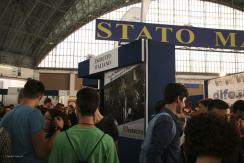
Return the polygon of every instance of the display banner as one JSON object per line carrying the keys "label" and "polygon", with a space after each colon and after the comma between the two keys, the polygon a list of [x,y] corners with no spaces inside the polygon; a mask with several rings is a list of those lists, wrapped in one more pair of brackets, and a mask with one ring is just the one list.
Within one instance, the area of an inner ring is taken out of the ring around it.
{"label": "display banner", "polygon": [[144,136],[144,123],[145,101],[145,64],[139,64],[137,65],[131,66],[110,71],[105,73],[104,76],[105,83],[104,88],[104,102],[105,114],[109,116],[114,118],[117,122],[118,126],[119,136],[123,137],[136,139],[143,140]]}
{"label": "display banner", "polygon": [[209,98],[225,100],[224,101],[230,104],[232,104],[237,100],[241,99],[244,100],[244,73],[239,73],[241,74],[236,74],[219,78],[213,79],[208,81],[208,96]]}
{"label": "display banner", "polygon": [[108,51],[96,57],[91,58],[90,61],[89,74],[91,74],[104,71],[107,70],[117,67],[118,67],[118,48],[115,48],[115,49]]}
{"label": "display banner", "polygon": [[232,30],[225,30],[205,28],[201,28],[186,26],[167,25],[159,24],[154,24],[134,22],[124,21],[116,21],[112,20],[96,19],[96,39],[101,40],[109,40],[118,41],[131,42],[140,38],[144,38],[151,39],[162,42],[170,43],[174,45],[182,46],[197,47],[213,48],[234,49],[244,50],[244,31]]}

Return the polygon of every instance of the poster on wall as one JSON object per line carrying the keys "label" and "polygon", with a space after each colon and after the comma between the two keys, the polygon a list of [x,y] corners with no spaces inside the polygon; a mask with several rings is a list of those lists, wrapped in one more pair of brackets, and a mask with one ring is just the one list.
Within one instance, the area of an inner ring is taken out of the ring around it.
{"label": "poster on wall", "polygon": [[236,74],[223,77],[214,79],[208,81],[208,96],[209,98],[225,100],[224,101],[230,104],[232,104],[236,101],[241,99],[244,100],[244,73],[238,73],[240,74]]}
{"label": "poster on wall", "polygon": [[145,64],[139,64],[137,65],[131,66],[110,71],[105,73],[104,80],[104,108],[105,114],[110,116],[114,118],[118,125],[119,132],[119,136],[136,139],[144,139],[144,123],[145,101]]}

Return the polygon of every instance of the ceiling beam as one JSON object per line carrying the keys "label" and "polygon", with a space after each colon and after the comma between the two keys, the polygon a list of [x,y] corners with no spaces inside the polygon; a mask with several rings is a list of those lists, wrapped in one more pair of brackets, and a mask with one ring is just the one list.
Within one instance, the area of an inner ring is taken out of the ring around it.
{"label": "ceiling beam", "polygon": [[[40,0],[36,0],[34,4],[31,9],[25,17],[25,18],[22,22],[18,27],[17,30],[18,31],[22,29],[22,28],[25,24],[25,23],[28,19],[30,16],[32,12],[35,8],[37,5],[39,1]],[[16,32],[14,36],[12,38],[11,36],[10,42],[6,42],[7,45],[5,46],[7,47],[6,50],[6,51],[11,50],[9,49],[13,46],[12,45],[16,39],[18,34],[17,32]]]}
{"label": "ceiling beam", "polygon": [[24,67],[29,68],[33,67],[34,62],[33,61],[33,57],[27,56],[25,56],[25,58],[24,62],[21,62],[20,64],[19,60],[21,59],[22,54],[11,52],[6,51],[2,50],[0,50],[1,54],[1,61],[0,63],[2,64],[15,65],[13,66]]}
{"label": "ceiling beam", "polygon": [[3,18],[9,7],[13,0],[8,0],[8,3],[1,15],[0,17],[0,21],[2,21]]}
{"label": "ceiling beam", "polygon": [[29,36],[35,37],[42,40],[46,40],[48,38],[40,36],[35,34],[36,33],[30,33],[20,30],[18,30],[15,28],[10,27],[0,24],[0,28],[3,29],[9,30],[14,32],[23,34]]}
{"label": "ceiling beam", "polygon": [[[50,8],[55,9],[55,5],[54,7],[53,5],[49,4],[48,3],[41,0],[40,0],[40,4],[42,4]],[[65,14],[66,12],[65,11],[61,9],[57,9],[57,11],[58,11]]]}
{"label": "ceiling beam", "polygon": [[[52,4],[53,1],[36,0],[35,3],[29,3],[33,5],[32,6],[24,18],[24,20],[19,24],[18,28],[14,28],[3,25],[0,24],[0,29],[5,29],[16,32],[11,35],[15,37],[11,37],[7,47],[4,51],[0,51],[0,54],[10,51],[11,54],[11,46],[15,45],[14,42],[18,36],[18,33],[22,33],[22,34],[27,36],[31,36],[30,44],[26,47],[22,55],[20,53],[19,55],[21,59],[19,60],[18,64],[23,63],[25,58],[29,56],[24,56],[32,52],[34,56],[37,59],[36,64],[39,64],[48,52],[72,33],[90,21],[97,17],[101,15],[122,7],[136,3],[141,2],[141,0],[130,0],[127,4],[125,0],[76,0],[74,4],[70,7],[72,3],[67,3],[67,7],[62,6],[64,0],[54,1],[58,4]],[[43,4],[40,6],[49,8],[52,10],[47,19],[43,22],[35,33],[30,33],[23,31],[23,27],[31,16],[31,14],[38,4]],[[230,7],[244,11],[243,0],[202,0],[216,3],[226,5]],[[64,17],[60,18],[59,23],[54,23],[56,24],[54,27],[47,30],[48,37],[42,37],[42,33],[46,26],[50,24],[50,20],[54,21],[53,20],[52,16],[56,13],[61,15],[67,13]],[[13,3],[18,1],[9,0],[6,4],[5,8],[0,16],[0,21],[4,17]],[[78,2],[80,5],[84,5],[87,7],[77,10],[76,6]],[[34,45],[38,45],[37,51],[33,49]],[[49,41],[55,42],[50,46]],[[69,11],[63,11],[67,9],[69,7]],[[68,18],[64,19],[66,15]],[[52,28],[54,32],[50,31]],[[41,42],[35,42],[39,40]]]}
{"label": "ceiling beam", "polygon": [[[140,0],[131,0],[127,3],[126,0],[122,0],[110,1],[110,5],[108,5],[107,0],[104,0],[104,2],[102,5],[102,1],[94,0],[93,1],[91,1],[95,4],[92,4],[90,1],[89,3],[96,9],[89,12],[85,12],[84,10],[88,10],[87,8],[83,8],[83,10],[78,11],[81,12],[86,13],[86,14],[80,17],[76,21],[72,26],[68,25],[65,26],[67,27],[63,29],[61,26],[63,26],[62,22],[60,21],[55,28],[56,30],[53,34],[50,34],[50,40],[54,38],[54,43],[53,45],[49,45],[49,47],[45,48],[45,45],[48,45],[46,40],[42,45],[41,45],[37,52],[34,52],[34,53],[36,57],[36,65],[34,66],[38,66],[42,60],[56,45],[62,41],[76,30],[80,28],[84,25],[97,17],[98,17],[106,13],[122,7],[134,4],[140,2]],[[81,1],[77,1],[77,3],[82,3],[79,5],[85,5],[83,0],[79,0]],[[91,14],[95,16],[89,17],[87,16]],[[61,30],[58,32],[56,31]],[[78,4],[73,4],[76,5]]]}
{"label": "ceiling beam", "polygon": [[[52,17],[56,12],[61,5],[64,1],[65,0],[59,0],[58,3],[55,8],[50,14],[48,18],[46,19],[45,23],[42,24],[42,25],[37,32],[36,35],[39,35],[40,33],[43,29],[48,23]],[[29,44],[28,48],[27,46],[24,53],[26,55],[34,43],[35,41],[35,39],[33,39]],[[47,38],[46,41],[43,42],[46,42],[49,40]],[[23,61],[24,57],[24,55],[22,58]]]}

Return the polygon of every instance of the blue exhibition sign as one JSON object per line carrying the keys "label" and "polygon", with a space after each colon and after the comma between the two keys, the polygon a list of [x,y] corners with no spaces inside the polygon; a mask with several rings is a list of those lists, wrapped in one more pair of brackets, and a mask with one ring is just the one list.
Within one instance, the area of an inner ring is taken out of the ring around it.
{"label": "blue exhibition sign", "polygon": [[186,26],[167,25],[159,24],[153,24],[136,22],[120,21],[97,19],[96,22],[96,39],[103,40],[109,40],[118,41],[131,42],[140,38],[144,38],[151,39],[162,42],[165,42],[180,46],[200,47],[211,48],[234,49],[244,50],[244,31],[232,30],[213,29],[207,28],[201,28]]}

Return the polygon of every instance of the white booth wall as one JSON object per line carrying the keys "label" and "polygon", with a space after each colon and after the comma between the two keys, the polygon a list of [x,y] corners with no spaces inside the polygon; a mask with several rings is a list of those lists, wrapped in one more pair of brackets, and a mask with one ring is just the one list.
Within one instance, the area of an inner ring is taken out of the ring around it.
{"label": "white booth wall", "polygon": [[[22,80],[8,79],[0,79],[0,88],[3,89],[9,89],[9,87],[14,87],[23,88],[26,82],[26,80]],[[16,93],[17,94],[5,95],[2,97],[4,98],[0,100],[2,101],[4,105],[17,104],[17,102],[18,94]],[[0,98],[2,98],[1,96]]]}

